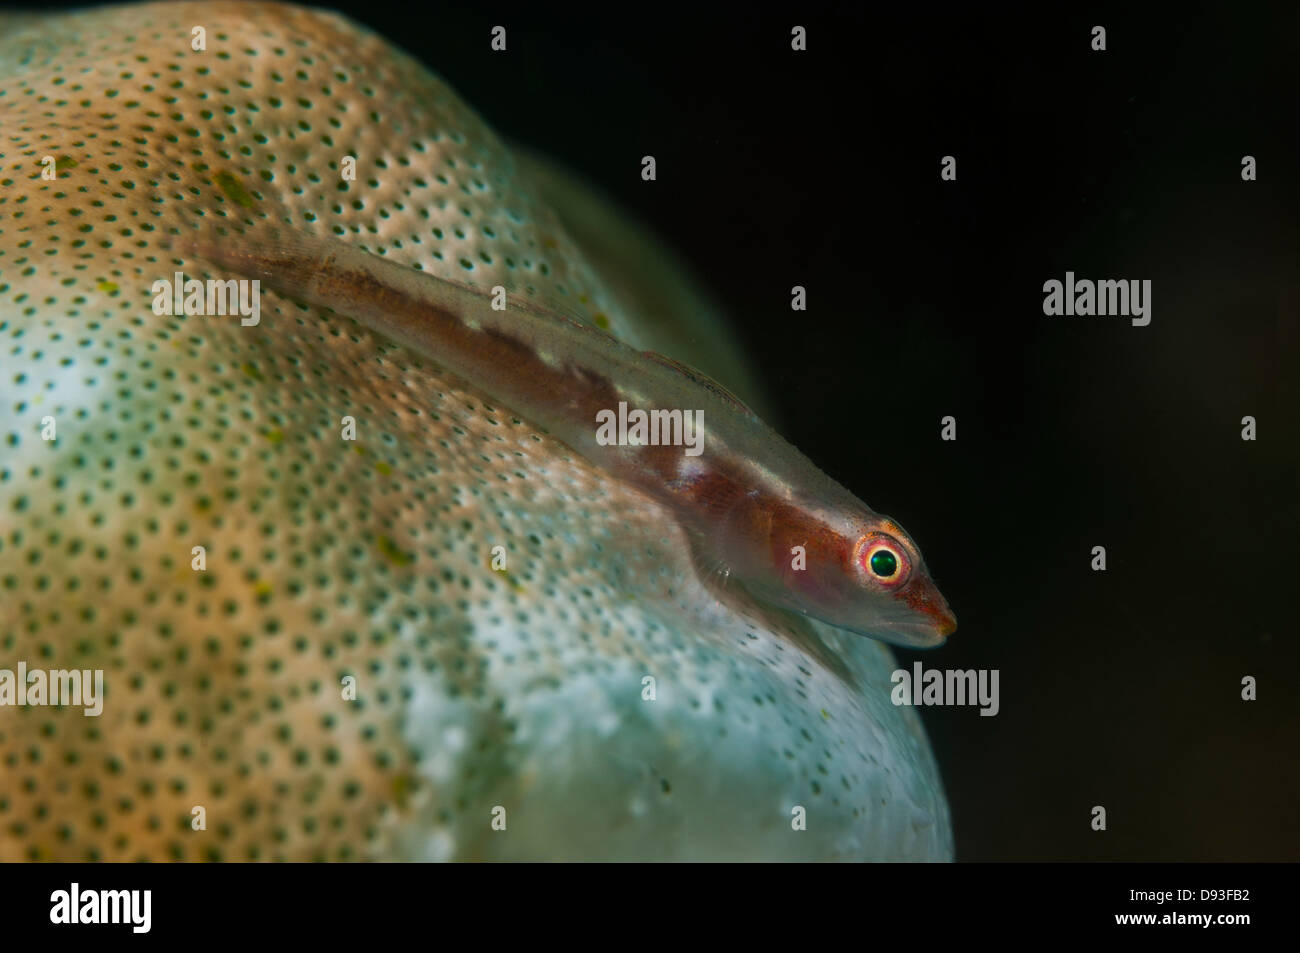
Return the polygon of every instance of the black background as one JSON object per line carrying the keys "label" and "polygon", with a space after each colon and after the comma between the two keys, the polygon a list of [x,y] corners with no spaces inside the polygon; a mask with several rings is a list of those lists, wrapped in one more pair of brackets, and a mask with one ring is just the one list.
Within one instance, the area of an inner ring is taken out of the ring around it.
{"label": "black background", "polygon": [[[872,507],[900,519],[918,543],[962,625],[944,649],[898,655],[903,665],[1000,669],[1001,714],[982,719],[973,708],[922,711],[948,791],[960,860],[1299,860],[1294,540],[1300,525],[1296,369],[1300,357],[1296,129],[1300,91],[1300,17],[1292,8],[1196,7],[1147,12],[1101,8],[996,15],[917,4],[912,13],[809,4],[720,7],[617,3],[601,9],[497,2],[481,6],[365,3],[332,5],[391,39],[440,74],[503,135],[548,153],[595,184],[680,251],[731,316],[778,411],[777,429]],[[1044,317],[1042,283],[1072,270],[1080,277],[1152,279],[1151,326],[1133,328],[1126,317]],[[788,310],[793,284],[808,288],[809,312]],[[939,181],[940,156],[957,157],[958,182]],[[792,24],[808,27],[808,52],[790,51]],[[490,51],[490,28],[507,26],[508,52]],[[1258,678],[1259,701],[1240,701],[1242,676]],[[1241,157],[1257,157],[1259,181],[1241,181]],[[1090,830],[1091,806],[1107,807],[1108,831]],[[658,181],[640,180],[643,154],[657,157]],[[957,418],[958,441],[939,440],[942,416]],[[1092,546],[1107,547],[1108,571],[1090,570]],[[1240,419],[1257,417],[1259,440],[1242,442]],[[1092,25],[1106,26],[1108,50],[1090,50]]]}

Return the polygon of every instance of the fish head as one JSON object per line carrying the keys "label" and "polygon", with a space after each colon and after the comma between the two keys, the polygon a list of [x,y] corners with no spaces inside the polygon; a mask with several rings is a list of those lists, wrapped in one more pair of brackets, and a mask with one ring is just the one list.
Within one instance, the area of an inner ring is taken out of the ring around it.
{"label": "fish head", "polygon": [[[809,571],[784,571],[780,582],[786,587],[786,604],[835,627],[897,645],[921,649],[941,645],[956,628],[956,618],[936,586],[914,541],[897,523],[863,508],[846,515],[817,521],[819,532],[808,533]],[[819,564],[823,571],[812,570]]]}
{"label": "fish head", "polygon": [[849,630],[894,644],[911,647],[934,647],[942,644],[957,628],[956,618],[931,576],[917,545],[898,524],[889,518],[874,514],[858,521],[844,571],[857,593],[841,616]]}

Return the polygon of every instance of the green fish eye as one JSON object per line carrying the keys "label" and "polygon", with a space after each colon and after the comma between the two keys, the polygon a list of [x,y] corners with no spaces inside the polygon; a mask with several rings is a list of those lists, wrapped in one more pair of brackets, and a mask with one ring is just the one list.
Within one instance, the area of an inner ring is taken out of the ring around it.
{"label": "green fish eye", "polygon": [[897,571],[898,566],[897,559],[893,553],[882,549],[873,554],[870,558],[870,567],[873,573],[883,578],[891,578]]}

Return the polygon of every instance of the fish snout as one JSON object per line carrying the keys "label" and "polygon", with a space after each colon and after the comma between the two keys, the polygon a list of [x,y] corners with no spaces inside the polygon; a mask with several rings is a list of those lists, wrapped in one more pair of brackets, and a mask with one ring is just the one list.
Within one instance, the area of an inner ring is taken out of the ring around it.
{"label": "fish snout", "polygon": [[899,598],[916,614],[921,616],[927,626],[931,627],[940,642],[957,630],[957,618],[929,576],[922,573],[899,592]]}

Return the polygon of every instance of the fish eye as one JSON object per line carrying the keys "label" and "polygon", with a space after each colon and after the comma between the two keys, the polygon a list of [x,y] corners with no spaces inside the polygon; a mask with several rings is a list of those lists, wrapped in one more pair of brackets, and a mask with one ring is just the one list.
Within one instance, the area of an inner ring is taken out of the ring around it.
{"label": "fish eye", "polygon": [[869,561],[872,573],[883,579],[891,578],[897,573],[898,563],[897,559],[891,551],[881,546],[874,552]]}
{"label": "fish eye", "polygon": [[876,583],[891,587],[895,587],[902,584],[910,573],[910,561],[904,549],[898,541],[883,533],[871,533],[861,539],[858,545],[858,562],[864,572]]}

